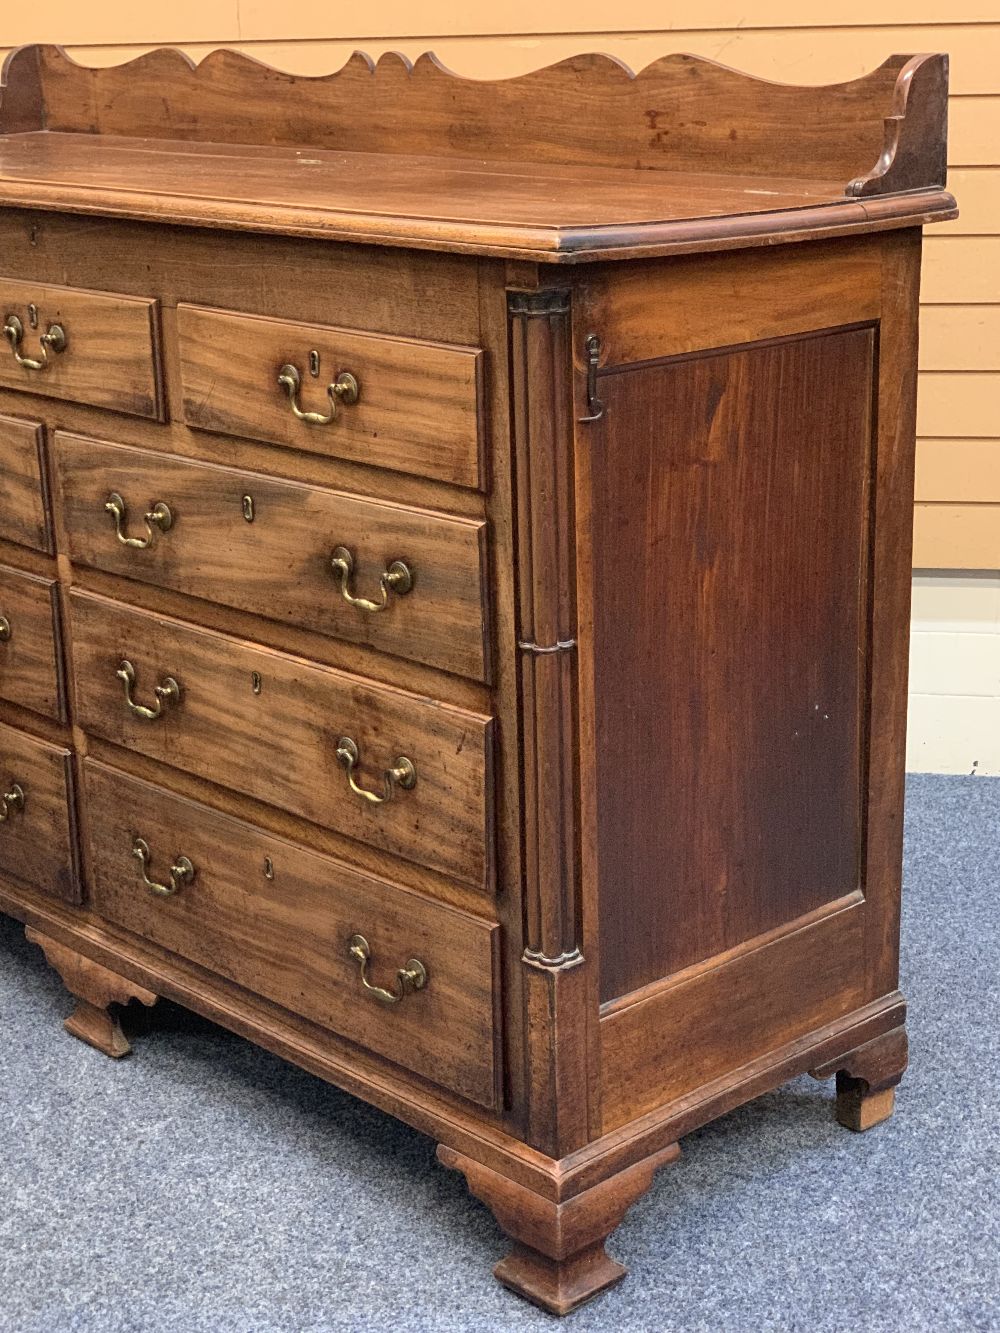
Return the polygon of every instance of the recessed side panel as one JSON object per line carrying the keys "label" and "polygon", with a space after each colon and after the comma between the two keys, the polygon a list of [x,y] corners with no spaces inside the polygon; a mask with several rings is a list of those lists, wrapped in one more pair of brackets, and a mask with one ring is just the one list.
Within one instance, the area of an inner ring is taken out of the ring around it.
{"label": "recessed side panel", "polygon": [[602,1001],[609,1002],[796,921],[860,889],[870,479],[872,468],[874,331],[854,327],[625,368],[601,376],[604,421],[592,444],[595,747]]}

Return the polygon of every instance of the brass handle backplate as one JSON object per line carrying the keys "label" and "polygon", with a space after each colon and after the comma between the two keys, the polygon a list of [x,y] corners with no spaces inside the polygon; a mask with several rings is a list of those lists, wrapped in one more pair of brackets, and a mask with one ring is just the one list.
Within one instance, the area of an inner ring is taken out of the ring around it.
{"label": "brass handle backplate", "polygon": [[355,933],[348,942],[349,956],[360,964],[360,976],[363,987],[375,1000],[387,1005],[399,1003],[411,992],[421,990],[428,984],[428,973],[426,967],[420,960],[413,958],[409,959],[404,967],[397,970],[395,989],[391,991],[382,987],[373,985],[368,978],[367,971],[371,956],[371,948],[365,937]]}
{"label": "brass handle backplate", "polygon": [[336,753],[337,759],[346,770],[350,788],[357,795],[367,802],[373,804],[381,804],[391,800],[396,787],[409,790],[416,786],[417,774],[415,766],[411,760],[405,756],[399,756],[391,767],[384,772],[383,777],[384,786],[382,794],[365,789],[358,784],[353,774],[360,761],[359,749],[355,741],[349,736],[343,736],[338,739]]}
{"label": "brass handle backplate", "polygon": [[341,597],[350,605],[368,613],[378,613],[388,608],[390,595],[404,596],[411,591],[413,584],[412,571],[404,562],[397,560],[390,563],[380,576],[380,600],[376,601],[351,594],[349,585],[354,565],[353,555],[349,549],[339,545],[332,551],[331,568],[339,580]]}
{"label": "brass handle backplate", "polygon": [[22,321],[17,315],[7,314],[3,329],[3,334],[11,349],[17,364],[30,371],[43,371],[50,365],[49,353],[58,354],[66,350],[68,340],[64,328],[59,324],[50,324],[46,332],[38,336],[42,347],[41,359],[23,355],[20,349],[24,339],[25,330]]}
{"label": "brass handle backplate", "polygon": [[0,823],[7,821],[13,811],[23,811],[25,804],[25,791],[19,783],[13,782],[9,790],[0,797]]}
{"label": "brass handle backplate", "polygon": [[148,535],[143,538],[126,536],[127,511],[125,503],[120,494],[111,492],[103,507],[112,517],[118,542],[127,548],[146,549],[153,545],[157,534],[169,531],[173,523],[173,514],[165,502],[155,502],[143,516]]}
{"label": "brass handle backplate", "polygon": [[135,669],[129,660],[123,659],[115,674],[123,684],[125,699],[129,710],[134,714],[146,720],[155,720],[161,716],[165,705],[180,703],[180,686],[174,677],[167,676],[154,687],[155,705],[149,706],[136,703],[132,693],[136,679]]}
{"label": "brass handle backplate", "polygon": [[0,615],[0,642],[9,642],[12,636],[12,629],[9,621],[7,617]]}
{"label": "brass handle backplate", "polygon": [[331,408],[327,414],[302,410],[298,400],[301,387],[301,373],[295,365],[288,363],[281,367],[278,376],[278,384],[285,390],[295,418],[310,425],[325,425],[333,423],[336,419],[338,404],[352,405],[358,401],[360,386],[356,377],[348,371],[341,372],[326,388]]}
{"label": "brass handle backplate", "polygon": [[175,895],[183,885],[190,884],[194,878],[197,870],[187,856],[177,856],[169,871],[169,884],[163,884],[149,878],[147,871],[152,857],[148,843],[141,837],[135,836],[132,846],[132,854],[140,864],[143,882],[153,895],[160,897],[167,897]]}

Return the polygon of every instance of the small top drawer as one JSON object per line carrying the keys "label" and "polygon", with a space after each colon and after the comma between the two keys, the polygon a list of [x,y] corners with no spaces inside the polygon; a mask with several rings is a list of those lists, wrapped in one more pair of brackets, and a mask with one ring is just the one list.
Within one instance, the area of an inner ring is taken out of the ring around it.
{"label": "small top drawer", "polygon": [[0,278],[0,319],[4,336],[0,346],[0,386],[157,420],[162,418],[162,400],[157,351],[157,301],[148,299]]}
{"label": "small top drawer", "polygon": [[43,434],[41,424],[0,415],[0,534],[0,538],[48,553],[54,552],[43,459]]}
{"label": "small top drawer", "polygon": [[189,426],[266,441],[475,488],[483,488],[481,403],[483,362],[482,350],[241,314],[181,304],[177,311],[185,421]]}

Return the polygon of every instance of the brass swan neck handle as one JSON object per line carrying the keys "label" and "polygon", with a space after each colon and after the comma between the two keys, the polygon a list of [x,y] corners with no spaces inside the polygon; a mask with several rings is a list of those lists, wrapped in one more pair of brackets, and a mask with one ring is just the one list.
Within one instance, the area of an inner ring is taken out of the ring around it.
{"label": "brass swan neck handle", "polygon": [[173,514],[165,502],[155,502],[144,515],[147,536],[143,538],[128,536],[125,531],[127,520],[127,507],[120,494],[111,491],[103,507],[112,517],[118,542],[125,547],[136,549],[146,549],[154,545],[157,534],[167,533],[173,525]]}
{"label": "brass swan neck handle", "polygon": [[397,788],[410,791],[416,784],[417,774],[415,764],[405,756],[399,756],[391,767],[384,771],[382,794],[360,787],[353,774],[360,762],[360,753],[356,743],[350,736],[342,736],[337,740],[336,759],[346,769],[350,790],[370,804],[382,804],[391,800]]}
{"label": "brass swan neck handle", "polygon": [[145,720],[155,720],[160,718],[166,705],[180,703],[180,687],[176,679],[170,676],[164,677],[154,688],[155,705],[149,706],[137,703],[132,695],[136,680],[135,668],[129,660],[123,658],[116,672],[116,676],[123,684],[125,698],[128,709],[135,715]]}
{"label": "brass swan neck handle", "polygon": [[59,324],[50,324],[46,332],[39,335],[39,341],[42,347],[42,358],[34,358],[23,354],[20,349],[25,335],[24,325],[17,315],[7,314],[2,332],[11,349],[17,365],[31,371],[43,371],[51,365],[48,353],[57,354],[65,351],[68,341],[64,328]]}
{"label": "brass swan neck handle", "polygon": [[308,425],[321,426],[332,424],[337,418],[338,405],[352,405],[357,402],[360,394],[360,386],[356,377],[348,371],[341,372],[326,388],[330,403],[329,412],[325,414],[313,411],[305,411],[300,407],[299,400],[302,380],[301,373],[295,365],[287,363],[280,368],[277,383],[286,392],[294,417]]}
{"label": "brass swan neck handle", "polygon": [[18,782],[13,782],[9,790],[0,797],[0,823],[6,822],[13,812],[19,812],[24,810],[26,796],[23,788]]}
{"label": "brass swan neck handle", "polygon": [[413,575],[408,565],[399,560],[392,561],[383,572],[379,580],[380,598],[376,601],[352,594],[349,585],[354,567],[353,553],[345,546],[337,546],[331,554],[331,568],[339,581],[341,595],[348,604],[362,611],[374,614],[386,610],[390,603],[390,595],[403,596],[410,592],[413,586]]}
{"label": "brass swan neck handle", "polygon": [[148,843],[139,836],[133,838],[132,855],[139,862],[143,882],[154,896],[163,897],[174,896],[182,886],[192,882],[196,873],[194,865],[187,856],[177,856],[169,871],[169,884],[164,884],[149,878],[148,871],[152,856]]}
{"label": "brass swan neck handle", "polygon": [[395,988],[391,990],[372,984],[368,978],[368,966],[371,959],[371,948],[365,937],[355,933],[348,941],[348,952],[350,957],[360,965],[360,980],[364,988],[373,998],[383,1004],[392,1005],[399,1003],[411,992],[423,989],[428,984],[428,973],[426,967],[420,960],[413,958],[409,959],[405,966],[397,970]]}

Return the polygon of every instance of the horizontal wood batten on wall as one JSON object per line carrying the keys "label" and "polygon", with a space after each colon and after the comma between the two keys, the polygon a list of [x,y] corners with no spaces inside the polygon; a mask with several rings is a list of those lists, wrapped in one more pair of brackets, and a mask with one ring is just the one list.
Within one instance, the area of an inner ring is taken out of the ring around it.
{"label": "horizontal wood batten on wall", "polygon": [[942,305],[925,306],[920,315],[920,370],[990,371],[1000,370],[1000,305]]}
{"label": "horizontal wood batten on wall", "polygon": [[947,501],[965,503],[1000,503],[1000,440],[925,439],[918,441],[916,469],[916,500],[921,501]]}
{"label": "horizontal wood batten on wall", "polygon": [[923,438],[996,438],[1000,421],[1000,372],[948,372],[926,371],[921,374],[918,398],[917,435]]}
{"label": "horizontal wood batten on wall", "polygon": [[958,558],[957,568],[991,570],[1000,569],[1000,504],[972,504],[918,503],[915,507],[913,564],[915,568],[936,568],[941,551],[954,552]]}
{"label": "horizontal wood batten on wall", "polygon": [[953,304],[1000,303],[1000,237],[933,236],[925,236],[921,292],[922,304]]}

